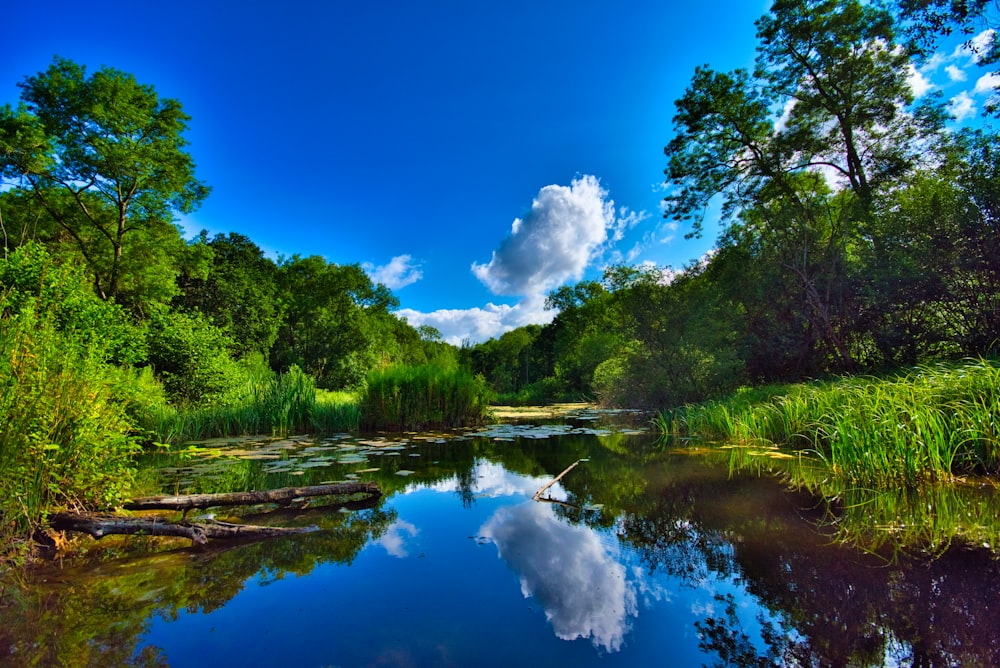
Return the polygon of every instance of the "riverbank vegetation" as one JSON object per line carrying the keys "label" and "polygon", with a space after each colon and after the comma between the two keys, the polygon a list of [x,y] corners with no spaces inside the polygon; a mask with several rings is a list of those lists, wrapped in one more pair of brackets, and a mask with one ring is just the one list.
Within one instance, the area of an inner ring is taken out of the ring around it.
{"label": "riverbank vegetation", "polygon": [[[779,0],[759,22],[756,67],[724,73],[700,66],[676,106],[673,137],[666,149],[666,217],[692,234],[718,233],[715,250],[682,268],[609,265],[602,278],[559,287],[548,296],[551,324],[523,326],[479,345],[451,346],[431,327],[415,328],[397,315],[398,299],[356,264],[338,265],[318,256],[269,258],[252,240],[236,232],[184,239],[174,217],[194,211],[211,191],[197,176],[184,134],[190,120],[179,104],[110,66],[92,72],[62,57],[20,84],[22,104],[0,109],[0,221],[5,247],[0,263],[0,544],[11,545],[40,527],[50,509],[113,507],[126,495],[139,449],[226,434],[319,432],[463,425],[482,419],[488,394],[512,405],[595,399],[606,405],[669,410],[730,395],[747,404],[739,423],[773,422],[773,432],[733,426],[733,435],[813,448],[854,481],[916,482],[997,469],[995,363],[931,367],[963,358],[988,360],[1000,350],[1000,150],[988,122],[966,131],[950,128],[948,106],[932,96],[917,97],[908,80],[915,59],[940,31],[983,18],[983,2],[953,15],[936,4],[901,2],[893,9],[852,0]],[[737,388],[781,385],[819,378],[888,375],[889,381],[850,380],[831,391],[777,389],[759,406]],[[720,228],[705,230],[704,212],[721,209]],[[686,428],[711,422],[689,408]],[[976,56],[983,64],[996,61],[995,43]],[[925,386],[930,375],[956,390]],[[961,374],[981,379],[967,388]]]}
{"label": "riverbank vegetation", "polygon": [[962,363],[928,365],[885,378],[851,377],[830,381],[743,389],[719,399],[659,414],[655,421],[662,433],[678,436],[692,435],[754,447],[785,446],[824,461],[826,472],[852,487],[886,487],[952,480],[956,476],[1000,473],[1000,365],[994,360],[979,360]]}

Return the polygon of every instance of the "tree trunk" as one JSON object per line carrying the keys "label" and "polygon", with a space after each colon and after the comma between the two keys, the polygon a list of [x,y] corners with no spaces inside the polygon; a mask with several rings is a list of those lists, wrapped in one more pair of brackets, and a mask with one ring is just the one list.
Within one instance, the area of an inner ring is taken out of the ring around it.
{"label": "tree trunk", "polygon": [[365,494],[381,497],[381,490],[376,482],[360,482],[358,483],[338,483],[314,486],[281,488],[272,490],[267,490],[214,494],[203,494],[145,497],[126,502],[123,507],[128,510],[179,510],[184,511],[194,508],[204,508],[229,505],[250,505],[272,503],[288,505],[297,499],[322,496]]}

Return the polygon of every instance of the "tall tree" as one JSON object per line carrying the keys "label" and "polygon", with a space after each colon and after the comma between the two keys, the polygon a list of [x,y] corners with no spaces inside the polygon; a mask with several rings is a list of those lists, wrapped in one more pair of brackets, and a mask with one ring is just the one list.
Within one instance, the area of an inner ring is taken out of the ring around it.
{"label": "tall tree", "polygon": [[316,378],[318,386],[337,389],[357,386],[378,360],[381,352],[375,344],[385,335],[379,319],[398,305],[398,301],[384,285],[374,285],[359,265],[335,265],[318,256],[302,257],[296,255],[278,262],[278,279],[287,311],[271,353],[271,366],[282,372],[294,364]]}
{"label": "tall tree", "polygon": [[850,241],[873,239],[868,229],[876,201],[921,160],[940,131],[943,116],[933,107],[912,108],[913,96],[906,79],[907,56],[894,45],[892,16],[877,6],[854,0],[775,0],[770,13],[757,21],[758,51],[754,72],[717,73],[706,66],[698,68],[688,89],[676,103],[675,136],[665,150],[668,159],[667,182],[673,191],[666,197],[666,217],[692,221],[692,235],[702,233],[701,216],[715,196],[723,197],[723,218],[731,225],[736,219],[773,243],[794,245],[777,255],[798,260],[786,262],[786,269],[797,276],[809,308],[805,315],[839,368],[853,368],[856,362],[843,332],[846,326],[835,301],[848,287],[828,283],[846,274],[841,270]]}
{"label": "tall tree", "polygon": [[48,69],[19,83],[22,101],[15,110],[9,104],[0,110],[0,174],[14,181],[14,187],[30,191],[45,213],[83,259],[98,295],[107,300],[119,300],[124,288],[140,289],[130,277],[149,271],[152,263],[163,270],[160,282],[170,286],[179,269],[170,263],[176,260],[152,249],[168,247],[181,254],[185,248],[173,220],[174,212],[188,213],[197,207],[210,190],[194,176],[194,163],[183,135],[189,120],[177,100],[160,98],[151,86],[138,83],[132,75],[105,66],[89,76],[83,66],[57,56]]}

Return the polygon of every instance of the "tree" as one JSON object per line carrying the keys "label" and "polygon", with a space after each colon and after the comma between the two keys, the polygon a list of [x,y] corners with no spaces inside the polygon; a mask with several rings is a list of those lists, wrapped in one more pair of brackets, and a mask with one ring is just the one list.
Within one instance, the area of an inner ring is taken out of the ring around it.
{"label": "tree", "polygon": [[205,278],[185,273],[180,277],[181,294],[174,300],[175,306],[200,311],[232,338],[235,356],[242,358],[253,353],[267,356],[276,338],[283,311],[277,279],[277,267],[251,239],[238,233],[218,234],[209,241],[204,231],[199,240],[211,250],[211,268]]}
{"label": "tree", "polygon": [[61,237],[71,244],[86,265],[98,295],[107,300],[126,301],[141,311],[142,291],[151,288],[138,276],[154,273],[160,299],[172,297],[177,257],[187,249],[173,221],[174,212],[191,213],[210,192],[207,186],[195,178],[193,162],[183,135],[189,120],[177,100],[160,98],[151,86],[141,84],[131,75],[105,66],[88,77],[84,67],[57,56],[48,69],[19,83],[22,101],[15,110],[7,104],[0,112],[0,174],[15,181],[16,188],[30,192]]}
{"label": "tree", "polygon": [[376,344],[379,334],[379,317],[392,317],[388,311],[399,303],[384,285],[374,285],[359,265],[335,265],[318,256],[302,257],[296,255],[278,262],[278,279],[286,309],[286,314],[271,353],[272,367],[282,372],[294,364],[316,378],[318,386],[329,388],[355,387],[361,383],[368,371],[376,365],[380,352]]}
{"label": "tree", "polygon": [[[896,0],[897,11],[912,49],[921,55],[927,55],[928,51],[934,47],[940,37],[952,35],[956,30],[963,35],[971,35],[978,29],[986,29],[997,23],[995,14],[991,14],[991,9],[995,12],[1000,10],[1000,3],[996,0]],[[982,64],[991,64],[1000,60],[1000,45],[994,36],[978,55]]]}
{"label": "tree", "polygon": [[907,56],[894,45],[892,16],[876,6],[853,0],[776,0],[769,14],[757,21],[758,53],[754,72],[717,73],[706,66],[698,68],[684,96],[676,102],[675,137],[664,150],[668,158],[666,217],[692,222],[692,235],[702,233],[701,216],[715,196],[723,197],[722,217],[730,226],[736,219],[764,241],[779,244],[793,243],[774,255],[800,259],[784,266],[796,276],[810,309],[804,314],[833,359],[835,368],[852,369],[857,363],[844,334],[847,316],[835,302],[849,287],[828,282],[846,276],[843,267],[851,242],[877,242],[870,229],[876,202],[923,160],[938,139],[943,119],[939,107],[912,107],[913,97],[906,80]]}

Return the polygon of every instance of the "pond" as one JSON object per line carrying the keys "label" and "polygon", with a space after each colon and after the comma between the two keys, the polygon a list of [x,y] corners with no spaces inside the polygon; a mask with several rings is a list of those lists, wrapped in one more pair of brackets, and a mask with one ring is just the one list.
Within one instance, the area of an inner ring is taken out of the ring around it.
{"label": "pond", "polygon": [[[149,457],[146,483],[165,492],[212,492],[353,480],[376,480],[385,492],[381,499],[249,515],[247,522],[319,527],[312,533],[240,545],[216,542],[197,550],[180,541],[165,549],[151,538],[104,539],[101,556],[64,562],[1,585],[0,663],[12,665],[331,666],[694,665],[1000,665],[1000,569],[990,527],[952,531],[945,538],[917,544],[884,538],[908,535],[894,527],[874,533],[845,529],[844,497],[828,501],[791,488],[781,470],[767,465],[734,467],[731,451],[660,441],[643,426],[584,411],[565,424],[492,426],[478,431],[360,438],[221,440],[194,446],[182,455]],[[938,492],[931,503],[956,508],[997,508],[993,487],[971,486],[953,497]],[[576,461],[578,465],[535,501],[534,494]]]}

